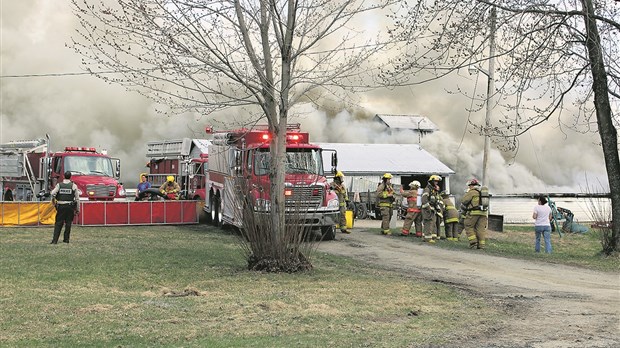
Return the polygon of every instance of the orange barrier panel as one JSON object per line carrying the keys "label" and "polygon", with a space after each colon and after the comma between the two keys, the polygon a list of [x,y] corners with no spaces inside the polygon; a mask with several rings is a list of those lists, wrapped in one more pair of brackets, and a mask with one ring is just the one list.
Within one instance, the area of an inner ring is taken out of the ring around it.
{"label": "orange barrier panel", "polygon": [[6,226],[30,226],[49,225],[54,223],[56,211],[51,202],[0,202],[0,209],[1,217],[0,224]]}

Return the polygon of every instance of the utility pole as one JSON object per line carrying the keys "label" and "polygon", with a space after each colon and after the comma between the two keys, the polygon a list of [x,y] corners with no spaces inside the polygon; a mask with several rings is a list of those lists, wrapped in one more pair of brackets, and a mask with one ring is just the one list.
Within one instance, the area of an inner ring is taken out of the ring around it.
{"label": "utility pole", "polygon": [[490,123],[493,105],[492,100],[495,93],[494,88],[494,70],[495,42],[496,20],[496,8],[491,6],[489,22],[490,20],[489,45],[489,59],[487,79],[488,79],[487,88],[486,111],[484,132],[485,138],[484,142],[483,161],[482,184],[488,187],[489,185],[488,170],[488,166],[490,147],[490,130],[491,126]]}

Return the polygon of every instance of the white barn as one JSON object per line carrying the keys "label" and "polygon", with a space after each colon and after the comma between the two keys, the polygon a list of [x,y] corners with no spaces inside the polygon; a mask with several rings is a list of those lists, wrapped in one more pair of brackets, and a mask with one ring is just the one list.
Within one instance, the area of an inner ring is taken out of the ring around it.
{"label": "white barn", "polygon": [[[345,182],[350,192],[374,192],[384,173],[389,173],[393,175],[392,183],[396,186],[407,185],[414,180],[421,181],[423,188],[431,175],[435,174],[442,177],[441,187],[449,192],[449,176],[455,172],[417,144],[366,144],[344,143],[317,143],[324,149],[333,149],[337,151],[338,157],[338,170],[342,171],[345,176]],[[330,152],[325,151],[324,156],[324,162],[327,166],[330,162]]]}

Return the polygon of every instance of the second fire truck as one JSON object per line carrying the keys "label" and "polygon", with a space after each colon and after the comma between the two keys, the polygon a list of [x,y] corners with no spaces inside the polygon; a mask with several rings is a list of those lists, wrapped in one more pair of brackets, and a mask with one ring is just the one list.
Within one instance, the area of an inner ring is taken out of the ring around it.
{"label": "second fire truck", "polygon": [[[235,194],[251,195],[255,207],[268,208],[270,200],[270,142],[272,136],[264,125],[249,129],[244,128],[230,131],[214,132],[212,142],[209,146],[209,165],[207,179],[207,195],[204,209],[210,215],[212,223],[218,225],[227,224],[243,228],[241,206],[236,200]],[[285,201],[286,214],[292,219],[321,233],[323,239],[329,240],[335,238],[335,225],[338,221],[339,203],[336,195],[329,187],[323,165],[322,148],[309,142],[309,134],[300,130],[299,125],[288,125],[286,136]],[[233,186],[237,179],[245,180],[249,192],[236,192]],[[332,166],[334,171],[337,160],[335,150],[324,150],[332,152]]]}

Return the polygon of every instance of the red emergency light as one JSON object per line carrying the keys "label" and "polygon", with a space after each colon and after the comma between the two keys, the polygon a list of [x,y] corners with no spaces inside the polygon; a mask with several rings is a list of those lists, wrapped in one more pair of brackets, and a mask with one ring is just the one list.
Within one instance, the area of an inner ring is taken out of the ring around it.
{"label": "red emergency light", "polygon": [[65,151],[74,151],[91,152],[96,152],[96,148],[92,147],[65,147]]}
{"label": "red emergency light", "polygon": [[293,133],[287,133],[286,138],[287,142],[290,143],[307,143],[308,141],[308,137],[307,133],[302,133],[297,132]]}
{"label": "red emergency light", "polygon": [[261,139],[265,141],[268,141],[270,139],[270,135],[268,133],[264,133],[263,135],[262,133]]}

